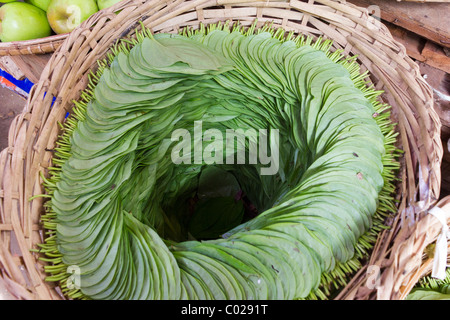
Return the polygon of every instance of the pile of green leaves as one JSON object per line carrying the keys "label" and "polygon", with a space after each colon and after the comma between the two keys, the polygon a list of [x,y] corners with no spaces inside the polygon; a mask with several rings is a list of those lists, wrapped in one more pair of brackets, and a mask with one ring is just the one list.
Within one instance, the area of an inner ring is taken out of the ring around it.
{"label": "pile of green leaves", "polygon": [[[283,299],[326,298],[356,270],[374,242],[384,216],[395,209],[391,195],[397,167],[395,160],[395,136],[386,105],[377,102],[378,92],[367,85],[354,58],[344,58],[340,51],[330,52],[331,42],[298,37],[268,28],[253,30],[219,25],[194,31],[185,30],[181,35],[139,33],[136,40],[119,42],[108,60],[103,62],[64,127],[64,132],[59,141],[51,176],[45,183],[50,198],[43,221],[50,234],[41,248],[53,264],[47,267],[48,281],[59,281],[66,295],[73,298],[109,299]],[[178,128],[191,129],[195,120],[202,120],[204,129],[215,128],[224,132],[228,129],[275,128],[280,130],[280,167],[277,175],[263,177],[259,173],[260,165],[223,165],[220,180],[236,179],[237,184],[229,183],[230,189],[242,191],[260,213],[252,219],[246,219],[234,192],[197,202],[196,215],[189,214],[189,201],[200,191],[207,164],[174,164],[171,160],[171,133]],[[80,270],[80,288],[67,287],[67,267],[76,265]]]}

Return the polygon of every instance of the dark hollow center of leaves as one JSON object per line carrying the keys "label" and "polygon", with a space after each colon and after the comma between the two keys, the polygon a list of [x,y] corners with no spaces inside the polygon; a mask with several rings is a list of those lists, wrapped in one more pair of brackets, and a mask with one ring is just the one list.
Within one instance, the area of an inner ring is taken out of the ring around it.
{"label": "dark hollow center of leaves", "polygon": [[229,166],[203,165],[199,171],[198,175],[194,178],[190,188],[177,196],[173,202],[163,207],[166,216],[163,235],[165,239],[179,242],[189,240],[207,240],[225,237],[227,232],[237,226],[257,216],[259,211],[252,199],[251,190],[244,190],[245,183],[239,183],[240,170]]}

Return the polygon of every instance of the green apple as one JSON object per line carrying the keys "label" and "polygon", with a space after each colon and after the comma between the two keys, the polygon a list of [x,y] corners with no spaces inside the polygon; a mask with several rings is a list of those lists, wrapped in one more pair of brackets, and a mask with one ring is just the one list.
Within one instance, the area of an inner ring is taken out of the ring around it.
{"label": "green apple", "polygon": [[0,7],[0,40],[3,42],[18,41],[35,39],[50,36],[52,31],[46,17],[46,13],[41,9],[30,4],[21,2],[11,2]]}
{"label": "green apple", "polygon": [[40,8],[41,9],[45,11],[47,11],[47,9],[51,0],[25,0],[26,3],[29,3]]}
{"label": "green apple", "polygon": [[0,1],[0,3],[7,3],[14,2],[17,0],[4,0]]}
{"label": "green apple", "polygon": [[110,7],[115,4],[123,0],[97,0],[97,3],[100,10]]}
{"label": "green apple", "polygon": [[95,0],[51,0],[47,10],[47,18],[53,31],[58,34],[61,34],[70,32],[99,10]]}

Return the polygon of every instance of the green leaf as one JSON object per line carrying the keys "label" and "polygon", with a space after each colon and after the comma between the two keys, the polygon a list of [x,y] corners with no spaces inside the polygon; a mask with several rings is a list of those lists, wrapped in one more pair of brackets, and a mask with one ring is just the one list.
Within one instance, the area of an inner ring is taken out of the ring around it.
{"label": "green leaf", "polygon": [[216,166],[206,166],[202,171],[199,178],[198,186],[198,190],[197,192],[200,199],[208,198],[223,197],[235,197],[241,189],[239,183],[233,174],[227,171]]}
{"label": "green leaf", "polygon": [[417,290],[413,290],[407,297],[406,300],[450,300],[450,294],[447,294],[436,291],[429,289],[415,289]]}
{"label": "green leaf", "polygon": [[189,222],[189,231],[196,239],[213,239],[218,237],[240,223],[242,220],[244,213],[244,209],[243,202],[235,200],[234,197],[217,197],[213,198],[208,198],[200,201],[192,217]]}

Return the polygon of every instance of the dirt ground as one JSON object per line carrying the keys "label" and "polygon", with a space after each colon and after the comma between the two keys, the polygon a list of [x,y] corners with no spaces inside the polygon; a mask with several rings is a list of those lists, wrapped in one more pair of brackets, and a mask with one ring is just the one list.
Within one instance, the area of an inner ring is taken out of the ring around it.
{"label": "dirt ground", "polygon": [[8,134],[10,126],[12,121],[16,115],[21,113],[26,103],[25,98],[7,88],[1,87],[0,85],[0,150],[2,150],[8,146]]}

